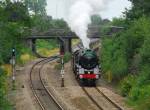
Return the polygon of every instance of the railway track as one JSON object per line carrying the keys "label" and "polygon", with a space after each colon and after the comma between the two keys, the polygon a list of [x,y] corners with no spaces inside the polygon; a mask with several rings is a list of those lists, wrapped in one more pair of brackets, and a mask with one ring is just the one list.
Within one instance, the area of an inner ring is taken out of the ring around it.
{"label": "railway track", "polygon": [[95,88],[104,98],[105,96],[105,100],[106,98],[113,106],[117,108],[117,110],[123,110],[123,108],[122,108],[117,104],[113,101],[100,90],[99,88],[95,87]]}
{"label": "railway track", "polygon": [[[97,87],[92,87],[93,91],[94,89],[96,93],[97,92],[101,97],[102,95],[102,99],[103,97],[113,108],[114,109],[110,108],[109,110],[123,110],[123,108],[122,108],[117,104],[113,101],[107,96]],[[100,100],[95,100],[95,96],[94,98],[87,89],[87,87],[81,87],[84,92],[93,103],[99,110],[106,110],[106,108],[99,104],[99,101],[102,101]],[[91,45],[94,50],[97,51],[97,50],[100,45],[97,44],[100,42],[99,39],[95,39],[91,41]],[[79,49],[83,47],[81,45],[77,45],[77,46]],[[80,86],[80,83],[81,82],[77,81],[79,84]],[[81,86],[83,86],[82,84]]]}
{"label": "railway track", "polygon": [[52,61],[58,58],[58,56],[52,56],[54,57],[47,58],[40,61],[34,64],[31,69],[30,74],[30,80],[31,88],[37,103],[39,106],[41,110],[63,110],[63,108],[61,106],[54,97],[49,91],[45,85],[41,77],[42,72],[42,68],[43,68],[46,63],[47,65],[47,63]]}
{"label": "railway track", "polygon": [[[109,105],[110,103],[112,107],[111,110],[123,110],[123,108],[122,108],[117,104],[114,102],[99,89],[100,88],[94,87],[90,88],[84,87],[82,87],[82,89],[88,97],[99,110],[105,110],[106,108],[99,104],[99,102],[102,100],[96,100],[95,96],[94,98],[93,95],[95,90],[95,94],[98,94],[102,96],[102,99],[103,97],[105,101],[108,101]],[[91,89],[91,91],[87,90],[90,89]]]}
{"label": "railway track", "polygon": [[95,105],[100,109],[98,110],[103,110],[103,109],[97,102],[96,100],[95,102],[95,100],[88,92],[85,87],[82,87],[82,89],[89,98],[94,104]]}

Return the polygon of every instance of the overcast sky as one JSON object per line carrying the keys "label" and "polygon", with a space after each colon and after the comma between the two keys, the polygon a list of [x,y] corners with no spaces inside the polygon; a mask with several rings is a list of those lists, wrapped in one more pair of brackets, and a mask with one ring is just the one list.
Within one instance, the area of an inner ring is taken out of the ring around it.
{"label": "overcast sky", "polygon": [[[47,11],[48,15],[50,15],[54,18],[62,18],[66,19],[66,16],[69,10],[69,8],[74,0],[47,0]],[[109,3],[107,10],[105,10],[99,14],[102,16],[100,17],[105,18],[112,19],[114,17],[118,17],[122,16],[122,12],[126,9],[124,8],[129,8],[131,7],[131,3],[127,0],[111,0],[113,1]]]}

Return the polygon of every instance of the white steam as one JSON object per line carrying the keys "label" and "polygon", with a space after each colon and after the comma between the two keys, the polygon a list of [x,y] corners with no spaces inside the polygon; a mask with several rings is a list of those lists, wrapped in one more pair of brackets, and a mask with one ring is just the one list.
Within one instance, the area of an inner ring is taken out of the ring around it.
{"label": "white steam", "polygon": [[91,22],[91,16],[95,14],[99,14],[104,8],[105,10],[106,5],[108,1],[113,1],[111,0],[75,0],[75,1],[71,7],[69,11],[68,21],[67,19],[68,24],[72,31],[76,33],[80,38],[81,39],[84,46],[84,48],[89,48],[90,40],[87,36],[88,24],[92,23]]}

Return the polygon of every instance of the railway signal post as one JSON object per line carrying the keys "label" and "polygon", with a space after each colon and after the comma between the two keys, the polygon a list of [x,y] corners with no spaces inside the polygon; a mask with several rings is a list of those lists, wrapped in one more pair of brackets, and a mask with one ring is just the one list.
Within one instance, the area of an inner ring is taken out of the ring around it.
{"label": "railway signal post", "polygon": [[61,73],[61,87],[64,87],[64,62],[63,57],[65,56],[61,55],[61,66],[62,64]]}
{"label": "railway signal post", "polygon": [[12,68],[12,80],[15,81],[15,62],[16,64],[15,59],[15,49],[13,47],[12,52],[12,62],[11,60]]}
{"label": "railway signal post", "polygon": [[61,76],[61,87],[64,87],[64,58],[63,60],[65,51],[64,44],[64,42],[62,41],[60,45],[60,49],[61,63],[61,74],[60,72]]}
{"label": "railway signal post", "polygon": [[15,77],[15,66],[16,62],[15,59],[16,55],[16,51],[14,47],[12,50],[12,57],[10,61],[10,62],[12,66],[12,79],[13,87],[14,89]]}

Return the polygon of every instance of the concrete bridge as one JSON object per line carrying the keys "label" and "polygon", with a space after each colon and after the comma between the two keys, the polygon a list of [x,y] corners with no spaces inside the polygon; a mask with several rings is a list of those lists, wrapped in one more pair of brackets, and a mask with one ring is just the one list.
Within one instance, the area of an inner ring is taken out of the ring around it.
{"label": "concrete bridge", "polygon": [[[65,52],[72,52],[72,39],[79,39],[75,33],[67,30],[61,29],[50,29],[49,31],[41,33],[40,32],[34,33],[32,33],[29,37],[25,38],[26,41],[30,48],[32,48],[32,51],[39,57],[43,57],[39,55],[36,50],[36,40],[39,39],[57,39],[60,43],[60,48],[63,47],[64,47]],[[119,27],[111,26],[109,30],[105,35],[100,32],[101,28],[100,26],[91,26],[90,28],[89,26],[88,34],[88,38],[92,39],[103,38],[105,36],[111,37],[113,33],[115,33],[125,28],[121,27]]]}

